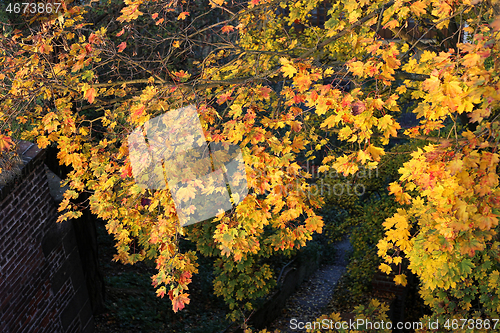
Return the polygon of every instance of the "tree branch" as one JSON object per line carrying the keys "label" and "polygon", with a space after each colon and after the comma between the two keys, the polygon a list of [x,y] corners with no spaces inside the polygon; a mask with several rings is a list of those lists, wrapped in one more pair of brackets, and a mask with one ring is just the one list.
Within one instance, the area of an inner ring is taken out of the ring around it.
{"label": "tree branch", "polygon": [[429,78],[430,76],[425,74],[421,74],[411,73],[403,71],[397,71],[394,75],[395,79],[406,80],[419,81],[423,81]]}
{"label": "tree branch", "polygon": [[[379,14],[379,10],[368,15],[354,23],[349,27],[345,29],[339,33],[333,36],[328,38],[314,48],[306,52],[299,57],[301,58],[307,58],[315,52],[332,42],[342,37],[348,33],[354,28],[363,24]],[[383,11],[385,7],[390,7],[395,2],[392,1],[382,6],[381,11]]]}
{"label": "tree branch", "polygon": [[418,40],[406,32],[406,29],[401,28],[400,30],[396,30],[395,28],[391,28],[390,31],[395,35],[393,36],[398,37],[420,50],[422,51],[426,51],[438,52],[433,47],[422,42],[421,42],[419,38]]}

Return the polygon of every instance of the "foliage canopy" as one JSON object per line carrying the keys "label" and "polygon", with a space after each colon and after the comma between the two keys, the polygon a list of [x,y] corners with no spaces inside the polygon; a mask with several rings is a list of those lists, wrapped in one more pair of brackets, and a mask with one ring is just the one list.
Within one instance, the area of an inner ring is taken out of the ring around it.
{"label": "foliage canopy", "polygon": [[[156,260],[158,273],[152,278],[159,296],[169,295],[175,312],[190,302],[187,291],[192,275],[197,272],[196,252],[179,253],[178,240],[183,236],[197,243],[199,253],[218,257],[219,275],[214,283],[216,293],[223,296],[232,310],[252,310],[252,300],[265,296],[274,285],[274,271],[261,260],[277,253],[289,254],[305,245],[315,232],[322,232],[323,220],[314,210],[322,205],[322,198],[311,194],[307,173],[298,164],[299,160],[321,158],[320,173],[332,170],[353,176],[361,168],[375,169],[392,137],[426,139],[429,143],[413,152],[400,171],[400,179],[390,184],[389,191],[402,207],[384,222],[385,236],[378,244],[378,254],[384,261],[379,268],[388,273],[404,264],[421,279],[421,295],[437,315],[470,313],[490,316],[500,311],[498,221],[500,201],[498,182],[500,13],[498,0],[399,0],[395,1],[351,0],[324,2],[317,0],[280,1],[266,0],[237,1],[211,0],[204,2],[141,0],[111,1],[100,0],[85,4],[64,2],[59,13],[4,17],[0,54],[0,150],[10,149],[11,138],[35,140],[41,148],[57,144],[60,163],[73,167],[66,182],[70,187],[60,207],[60,221],[80,215],[74,200],[83,193],[90,194],[86,203],[95,214],[107,221],[107,230],[116,237],[117,259],[130,264],[149,257]],[[240,204],[210,221],[180,228],[170,190],[149,190],[138,187],[132,175],[127,136],[137,127],[159,115],[189,104],[195,104],[208,142],[229,142],[242,148],[250,192]],[[421,123],[403,129],[398,119],[402,112],[414,112]],[[380,40],[381,31],[391,31],[395,39]],[[352,82],[349,93],[339,87],[342,80]],[[397,273],[396,283],[406,284],[406,275]],[[323,23],[317,23],[321,7],[327,14]]]}

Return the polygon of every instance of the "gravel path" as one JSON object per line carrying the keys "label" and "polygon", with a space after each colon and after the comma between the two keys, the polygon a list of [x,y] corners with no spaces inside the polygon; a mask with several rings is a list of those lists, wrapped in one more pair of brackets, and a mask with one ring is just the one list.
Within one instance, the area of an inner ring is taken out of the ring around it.
{"label": "gravel path", "polygon": [[348,263],[347,253],[351,249],[351,245],[347,239],[335,244],[336,254],[337,257],[334,264],[321,266],[310,278],[302,283],[299,290],[292,295],[288,300],[282,315],[271,324],[268,328],[270,330],[278,329],[284,333],[289,333],[301,331],[297,329],[294,330],[290,328],[290,321],[294,318],[301,322],[313,321],[323,314],[322,309],[327,306],[330,300],[337,282],[345,271]]}

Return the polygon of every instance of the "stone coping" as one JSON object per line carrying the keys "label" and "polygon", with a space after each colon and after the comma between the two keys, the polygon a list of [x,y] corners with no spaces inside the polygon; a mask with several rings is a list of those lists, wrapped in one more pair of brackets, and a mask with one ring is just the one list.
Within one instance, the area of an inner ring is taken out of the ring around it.
{"label": "stone coping", "polygon": [[0,201],[4,200],[12,190],[16,188],[28,174],[32,172],[36,167],[44,162],[45,156],[45,151],[39,147],[34,143],[26,141],[19,141],[17,144],[17,152],[23,163],[20,167],[20,175],[16,176],[9,180],[6,185],[0,186]]}

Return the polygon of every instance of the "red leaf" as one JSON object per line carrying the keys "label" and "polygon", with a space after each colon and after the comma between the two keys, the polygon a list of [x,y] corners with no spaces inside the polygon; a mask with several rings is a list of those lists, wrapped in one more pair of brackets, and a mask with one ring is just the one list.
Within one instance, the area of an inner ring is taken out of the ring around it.
{"label": "red leaf", "polygon": [[180,294],[179,296],[175,297],[172,301],[173,307],[173,311],[176,312],[183,309],[185,306],[185,304],[189,304],[190,301],[187,294]]}
{"label": "red leaf", "polygon": [[154,13],[153,15],[152,13],[152,18],[155,19],[158,17],[158,13]]}
{"label": "red leaf", "polygon": [[171,73],[176,77],[176,79],[181,81],[182,82],[188,79],[191,75],[183,70],[179,70],[181,71]]}
{"label": "red leaf", "polygon": [[123,36],[124,30],[123,28],[121,31],[116,34],[117,37],[121,36],[122,34]]}
{"label": "red leaf", "polygon": [[121,177],[121,178],[125,179],[123,178],[131,177],[132,175],[132,168],[130,164],[128,164],[122,168]]}
{"label": "red leaf", "polygon": [[126,47],[126,42],[122,42],[122,43],[118,45],[118,52],[122,52]]}
{"label": "red leaf", "polygon": [[257,93],[258,96],[263,98],[265,99],[269,99],[270,95],[270,92],[272,92],[272,89],[268,87],[260,87]]}
{"label": "red leaf", "polygon": [[233,99],[231,98],[232,92],[233,91],[229,91],[225,93],[220,95],[217,101],[218,104],[220,105],[227,101]]}

